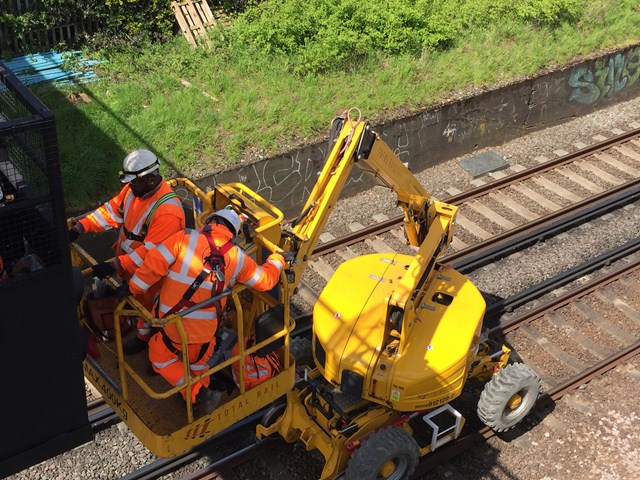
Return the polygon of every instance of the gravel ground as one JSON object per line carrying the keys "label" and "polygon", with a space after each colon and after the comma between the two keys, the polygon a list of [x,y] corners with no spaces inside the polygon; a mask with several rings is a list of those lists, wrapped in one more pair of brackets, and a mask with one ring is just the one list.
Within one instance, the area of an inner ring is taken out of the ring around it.
{"label": "gravel ground", "polygon": [[[627,366],[617,368],[602,378],[584,386],[574,395],[560,402],[529,431],[509,443],[496,437],[465,456],[441,467],[439,471],[424,478],[550,480],[575,478],[628,480],[640,478],[640,440],[638,398],[640,394],[640,359],[636,357]],[[473,273],[471,277],[483,292],[493,296],[505,296],[636,237],[640,229],[639,205],[632,205],[587,227],[580,227],[559,238],[532,247],[514,259],[486,267]],[[98,434],[93,442],[9,477],[13,479],[111,479],[120,477],[152,461],[153,457],[122,423]],[[553,157],[576,148],[578,143],[593,143],[601,140],[597,135],[611,136],[616,131],[640,127],[640,98],[638,98],[489,149],[503,156],[513,168],[518,165],[526,168],[537,164],[537,156]],[[348,230],[348,225],[355,221],[365,224],[374,222],[373,213],[391,216],[398,215],[392,193],[377,187],[370,191],[337,203],[327,228],[336,238]],[[477,184],[458,165],[460,157],[415,174],[435,198],[443,199]],[[304,466],[306,453],[300,448],[290,447],[291,463]],[[314,478],[298,471],[289,478]],[[241,478],[245,475],[239,474],[223,478]],[[179,478],[175,473],[162,478]],[[480,180],[491,181],[489,175]]]}

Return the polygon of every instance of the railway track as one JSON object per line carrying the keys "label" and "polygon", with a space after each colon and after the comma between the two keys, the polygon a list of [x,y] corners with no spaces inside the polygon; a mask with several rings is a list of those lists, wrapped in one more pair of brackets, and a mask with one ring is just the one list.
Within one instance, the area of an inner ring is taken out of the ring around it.
{"label": "railway track", "polygon": [[[513,166],[514,173],[507,176],[495,173],[492,181],[465,192],[451,191],[452,196],[445,201],[459,206],[455,241],[442,260],[467,273],[512,254],[536,242],[553,236],[571,227],[598,217],[637,200],[639,190],[637,182],[640,177],[640,128],[619,136],[554,159],[540,159],[540,164],[527,170]],[[400,217],[384,218],[378,215],[372,218],[368,227],[354,223],[349,227],[354,231],[346,236],[335,237],[330,233],[324,234],[304,277],[299,296],[307,303],[299,308],[306,312],[339,262],[351,256],[372,251],[411,251],[403,242]],[[526,357],[530,352],[543,351],[559,364],[561,356],[575,369],[579,363],[560,354],[555,342],[538,332],[535,326],[523,321],[523,327],[507,331],[495,330],[492,334],[506,335],[507,341]],[[542,362],[539,370],[547,388],[547,401],[555,400],[563,391],[558,389],[569,380],[545,370],[551,364]],[[265,448],[270,445],[248,445],[230,459],[217,461],[202,474],[211,475],[212,471],[243,461]],[[490,307],[488,314],[499,318],[505,311],[516,308],[537,297],[530,291],[526,297],[521,293],[517,303],[498,302],[499,306]],[[161,462],[163,471],[172,470],[199,456],[199,452],[191,452],[181,463],[172,466],[166,461]],[[106,425],[115,420],[101,410],[91,422],[97,426]],[[125,478],[157,478],[150,475],[154,468],[152,463],[142,477],[133,472]],[[555,327],[567,333],[569,327],[554,313]],[[302,315],[297,323],[303,327],[309,316]],[[215,478],[190,473],[186,478]],[[455,443],[464,445],[472,440]],[[611,292],[605,294],[611,300]],[[587,179],[584,172],[592,177]],[[478,439],[474,432],[471,437]]]}
{"label": "railway track", "polygon": [[[511,174],[494,173],[492,181],[465,192],[451,191],[453,195],[444,201],[458,206],[455,237],[443,262],[448,264],[452,259],[464,254],[478,258],[477,268],[488,261],[481,258],[475,245],[483,244],[485,257],[493,259],[490,248],[517,234],[538,229],[538,241],[590,219],[638,199],[638,181],[640,177],[640,129],[635,129],[554,159],[538,158],[539,164],[526,170],[514,164]],[[412,253],[404,243],[401,216],[390,218],[375,214],[367,227],[355,222],[350,225],[351,233],[337,237],[330,233],[324,233],[304,276],[304,283],[300,288],[300,294],[309,308],[315,303],[318,293],[340,262],[355,255],[375,251],[397,251]],[[511,252],[528,245],[514,245]]]}
{"label": "railway track", "polygon": [[[532,310],[512,318],[488,331],[489,336],[505,337],[526,363],[537,371],[543,380],[543,390],[536,404],[538,416],[528,422],[540,421],[545,407],[640,353],[640,306],[635,295],[620,295],[620,292],[637,292],[640,287],[640,257],[636,254],[634,258],[608,273],[543,304]],[[478,427],[455,442],[424,458],[415,474],[420,475],[434,470],[443,463],[471,448],[478,442],[496,436],[495,432],[485,427]],[[525,431],[527,419],[524,426],[517,426],[511,437]],[[618,311],[611,315],[611,304]]]}

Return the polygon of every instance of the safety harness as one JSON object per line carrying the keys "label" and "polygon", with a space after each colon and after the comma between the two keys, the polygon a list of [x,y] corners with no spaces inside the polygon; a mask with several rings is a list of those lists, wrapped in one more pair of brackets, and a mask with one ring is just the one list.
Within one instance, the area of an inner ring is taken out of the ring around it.
{"label": "safety harness", "polygon": [[[170,192],[159,198],[155,203],[147,216],[139,234],[136,234],[126,229],[123,223],[122,230],[128,240],[143,242],[146,237],[149,225],[152,217],[157,208],[168,200],[177,196],[176,192]],[[118,209],[120,217],[123,217],[124,213],[124,204],[127,197],[124,197]]]}
{"label": "safety harness", "polygon": [[[206,265],[183,295],[183,297],[162,317],[166,317],[183,309],[188,308],[196,304],[191,298],[201,285],[207,276],[214,272],[214,277],[212,281],[213,285],[211,296],[215,296],[219,294],[223,291],[225,278],[223,273],[225,265],[224,256],[234,245],[230,240],[219,248],[214,242],[210,231],[201,232],[207,240],[209,244],[211,253],[205,258],[204,264]],[[173,354],[177,354],[181,351],[176,348],[171,340],[162,328],[161,333],[165,345]],[[203,345],[196,361],[200,360],[209,347],[210,341]],[[217,312],[221,315],[222,309],[221,301],[217,299],[214,303]]]}

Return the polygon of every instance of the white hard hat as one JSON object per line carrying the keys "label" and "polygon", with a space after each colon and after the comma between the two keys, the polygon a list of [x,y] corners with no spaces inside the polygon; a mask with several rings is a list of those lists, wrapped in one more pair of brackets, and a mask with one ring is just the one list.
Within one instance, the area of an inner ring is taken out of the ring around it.
{"label": "white hard hat", "polygon": [[121,171],[119,177],[122,183],[128,183],[137,178],[151,173],[159,169],[160,162],[156,155],[148,150],[140,149],[141,150],[136,150],[128,154],[123,161],[123,171]]}
{"label": "white hard hat", "polygon": [[233,230],[231,230],[234,235],[238,235],[240,232],[242,221],[239,216],[234,210],[225,208],[217,211],[208,216],[205,221],[205,225],[206,224],[210,223],[215,217],[219,217],[225,221],[224,224],[229,227],[232,227]]}

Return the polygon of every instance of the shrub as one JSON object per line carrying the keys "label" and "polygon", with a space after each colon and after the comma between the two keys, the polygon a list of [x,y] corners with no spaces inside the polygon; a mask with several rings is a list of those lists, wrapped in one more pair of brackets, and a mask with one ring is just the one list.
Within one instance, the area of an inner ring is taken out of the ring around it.
{"label": "shrub", "polygon": [[238,51],[249,49],[265,55],[282,54],[289,58],[292,71],[302,75],[357,66],[359,61],[373,55],[406,53],[419,56],[422,52],[450,46],[463,30],[470,27],[489,27],[499,21],[514,18],[540,26],[575,20],[579,14],[580,0],[466,0],[461,2],[449,0],[389,0],[382,2],[375,0],[271,0],[248,7],[244,13],[240,14],[230,30],[230,41]]}

